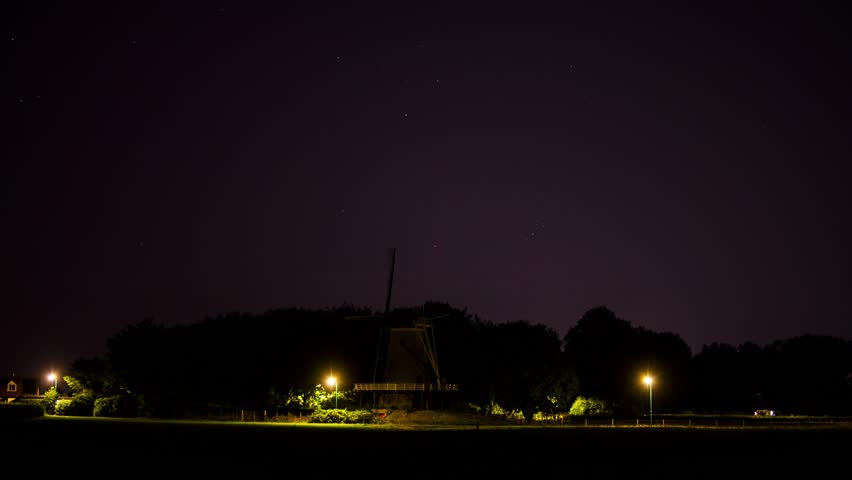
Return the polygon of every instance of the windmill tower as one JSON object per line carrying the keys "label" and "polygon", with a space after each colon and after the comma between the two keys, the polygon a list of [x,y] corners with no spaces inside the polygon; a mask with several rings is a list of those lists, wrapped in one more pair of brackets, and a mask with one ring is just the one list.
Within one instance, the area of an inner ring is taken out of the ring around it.
{"label": "windmill tower", "polygon": [[446,316],[430,317],[425,316],[425,305],[421,314],[412,319],[410,315],[392,314],[390,309],[396,253],[393,247],[390,251],[390,265],[384,313],[381,316],[381,323],[372,383],[355,383],[355,392],[371,392],[373,396],[373,404],[380,408],[410,408],[418,405],[428,407],[436,392],[458,392],[458,385],[445,383],[440,373],[434,333],[434,320]]}

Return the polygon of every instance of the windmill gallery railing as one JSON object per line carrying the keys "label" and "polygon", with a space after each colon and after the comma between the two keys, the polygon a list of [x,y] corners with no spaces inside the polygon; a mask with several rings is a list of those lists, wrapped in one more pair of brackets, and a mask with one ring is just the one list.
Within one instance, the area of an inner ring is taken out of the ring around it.
{"label": "windmill gallery railing", "polygon": [[353,385],[355,391],[459,391],[459,386],[456,384],[442,384],[402,383],[357,383]]}

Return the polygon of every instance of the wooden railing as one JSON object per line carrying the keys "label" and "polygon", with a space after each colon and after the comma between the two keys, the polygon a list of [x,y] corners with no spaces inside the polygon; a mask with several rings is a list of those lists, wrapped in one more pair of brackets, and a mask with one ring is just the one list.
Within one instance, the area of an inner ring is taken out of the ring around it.
{"label": "wooden railing", "polygon": [[458,391],[460,387],[456,384],[445,384],[441,385],[433,384],[411,383],[356,383],[354,386],[355,391]]}

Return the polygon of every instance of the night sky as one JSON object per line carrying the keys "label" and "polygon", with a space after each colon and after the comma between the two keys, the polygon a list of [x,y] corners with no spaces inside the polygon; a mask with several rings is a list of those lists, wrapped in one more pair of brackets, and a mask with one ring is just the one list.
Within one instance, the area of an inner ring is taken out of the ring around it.
{"label": "night sky", "polygon": [[352,2],[344,8],[329,2],[200,2],[12,2],[3,7],[4,139],[0,372],[37,375],[83,356],[102,355],[107,337],[147,317],[168,325],[195,323],[208,315],[292,307],[327,308],[348,304],[383,309],[390,247],[398,248],[392,305],[409,306],[440,300],[494,322],[521,320],[550,326],[562,337],[590,307],[604,305],[635,326],[679,334],[696,353],[709,342],[765,344],[810,332],[852,339],[852,229],[850,219],[852,44],[849,13],[826,2],[756,3],[562,2],[507,8],[496,3]]}

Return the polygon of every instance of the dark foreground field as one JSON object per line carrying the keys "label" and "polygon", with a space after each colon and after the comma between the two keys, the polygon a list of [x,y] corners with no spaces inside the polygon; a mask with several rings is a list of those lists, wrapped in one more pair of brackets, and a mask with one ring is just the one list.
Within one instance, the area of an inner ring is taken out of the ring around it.
{"label": "dark foreground field", "polygon": [[567,478],[578,475],[596,478],[789,478],[803,474],[810,478],[829,478],[832,473],[846,470],[852,445],[852,428],[848,425],[793,427],[725,428],[641,427],[515,427],[401,428],[207,422],[188,422],[48,417],[41,419],[2,423],[2,455],[8,465],[28,466],[36,458],[39,470],[81,474],[85,478],[112,478],[153,474],[170,478],[176,475],[206,476],[259,474],[285,478],[472,478],[516,478],[557,475]]}

